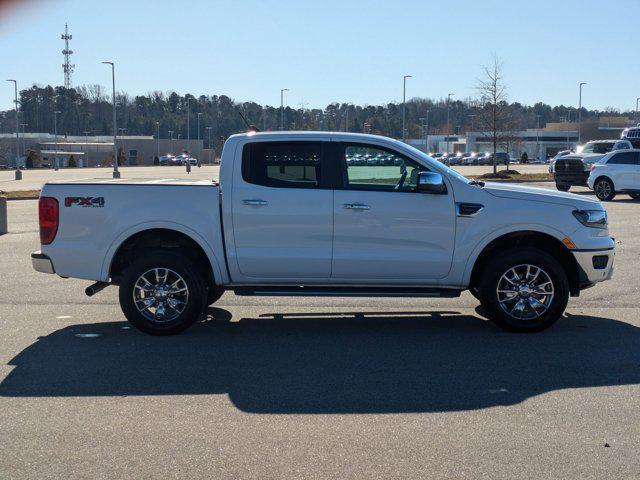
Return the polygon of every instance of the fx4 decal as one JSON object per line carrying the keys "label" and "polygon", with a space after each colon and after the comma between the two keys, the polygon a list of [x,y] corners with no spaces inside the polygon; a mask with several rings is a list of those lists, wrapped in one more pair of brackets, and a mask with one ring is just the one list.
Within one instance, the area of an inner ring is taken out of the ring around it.
{"label": "fx4 decal", "polygon": [[70,207],[75,205],[83,207],[104,207],[105,202],[104,197],[66,197],[64,203],[66,207]]}

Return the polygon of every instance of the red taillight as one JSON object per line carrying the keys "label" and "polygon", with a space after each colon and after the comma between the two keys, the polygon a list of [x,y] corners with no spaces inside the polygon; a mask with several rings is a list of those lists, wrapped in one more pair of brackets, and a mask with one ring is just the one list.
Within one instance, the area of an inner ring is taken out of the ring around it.
{"label": "red taillight", "polygon": [[39,215],[40,237],[41,244],[46,245],[52,243],[57,233],[59,220],[59,207],[58,202],[55,198],[49,197],[41,197],[39,200]]}

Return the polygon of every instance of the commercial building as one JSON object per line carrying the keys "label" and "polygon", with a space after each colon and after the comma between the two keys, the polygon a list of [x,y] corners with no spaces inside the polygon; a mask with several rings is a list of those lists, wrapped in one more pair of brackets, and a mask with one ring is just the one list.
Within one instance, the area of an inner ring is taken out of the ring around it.
{"label": "commercial building", "polygon": [[[28,133],[20,135],[18,146],[21,167],[26,164],[27,154],[31,151],[36,163],[46,163],[53,165],[57,161],[60,167],[69,166],[70,162],[79,167],[89,167],[113,165],[113,136],[56,136],[46,133]],[[156,139],[152,136],[117,136],[118,156],[125,165],[153,165],[155,157],[165,155],[169,153],[176,155],[188,151],[191,156],[202,159],[203,163],[208,163],[210,158],[210,152],[203,149],[203,140],[191,139]],[[16,155],[16,139],[15,134],[0,134],[0,164],[14,166]]]}

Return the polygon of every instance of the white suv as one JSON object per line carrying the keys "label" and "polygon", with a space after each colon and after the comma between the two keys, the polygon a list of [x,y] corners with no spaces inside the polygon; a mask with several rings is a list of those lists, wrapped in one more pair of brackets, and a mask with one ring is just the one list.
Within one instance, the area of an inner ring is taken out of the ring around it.
{"label": "white suv", "polygon": [[600,200],[612,200],[617,193],[627,193],[634,199],[640,199],[640,149],[629,149],[631,150],[614,151],[609,153],[596,163],[592,165],[588,181],[589,188],[592,189]]}

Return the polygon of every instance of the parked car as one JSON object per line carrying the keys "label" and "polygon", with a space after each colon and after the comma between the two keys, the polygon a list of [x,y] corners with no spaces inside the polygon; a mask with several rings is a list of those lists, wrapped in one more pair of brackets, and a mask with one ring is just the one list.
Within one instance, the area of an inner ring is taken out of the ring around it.
{"label": "parked car", "polygon": [[590,172],[591,166],[600,160],[608,153],[614,150],[633,148],[631,144],[628,140],[596,140],[587,142],[577,153],[566,155],[555,161],[553,171],[556,188],[561,191],[568,191],[571,186],[587,186],[587,182]]}
{"label": "parked car", "polygon": [[[229,136],[223,150],[219,184],[212,181],[79,180],[44,184],[39,202],[40,251],[32,253],[32,267],[41,272],[96,281],[85,290],[89,296],[110,285],[118,286],[120,304],[125,316],[138,330],[157,335],[176,334],[197,321],[204,307],[215,303],[226,290],[242,295],[457,297],[468,288],[480,301],[487,317],[506,330],[531,332],[545,329],[562,317],[570,295],[577,296],[581,290],[611,277],[616,245],[608,233],[607,214],[601,203],[591,198],[511,184],[491,184],[470,180],[402,142],[380,136],[331,132],[262,132]],[[380,166],[380,175],[351,175],[343,152],[363,144],[368,150],[390,152],[405,163],[392,174],[392,167]],[[287,163],[290,158],[302,159],[295,166]]]}
{"label": "parked car", "polygon": [[590,173],[587,181],[589,188],[593,190],[599,199],[605,201],[610,201],[619,193],[625,193],[630,195],[634,199],[640,199],[640,149],[634,149],[632,150],[620,150],[611,152],[607,154],[600,160],[591,166]]}
{"label": "parked car", "polygon": [[550,160],[549,165],[549,173],[553,173],[554,169],[555,161],[560,158],[570,154],[573,152],[570,150],[563,150],[561,151],[560,151]]}
{"label": "parked car", "polygon": [[159,157],[159,164],[162,166],[172,166],[179,165],[180,163],[176,158],[176,157],[170,154],[169,154]]}

